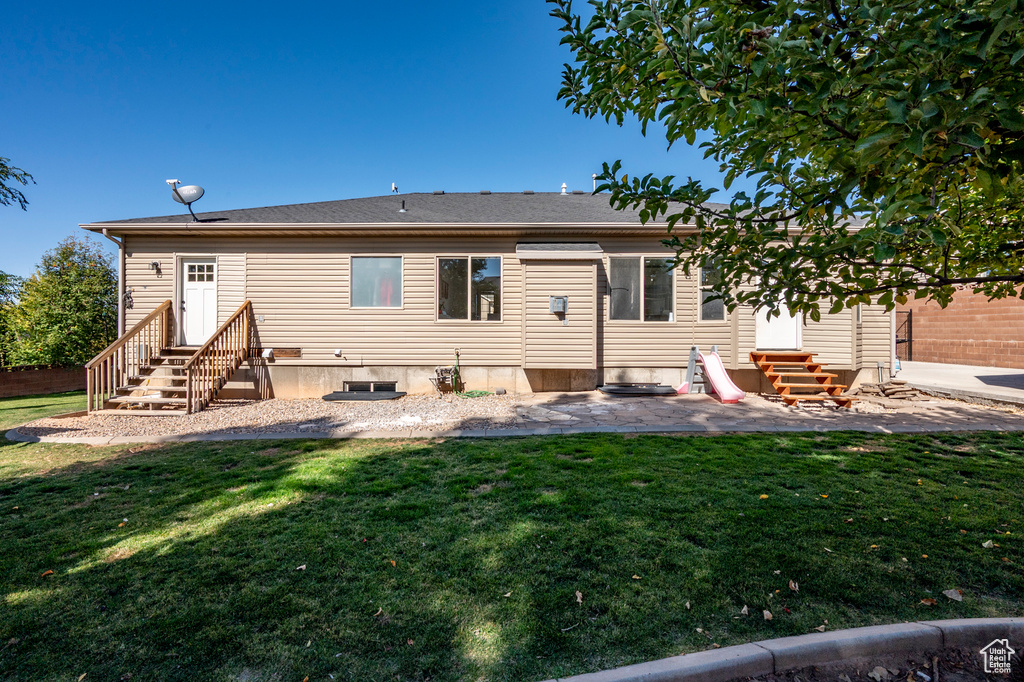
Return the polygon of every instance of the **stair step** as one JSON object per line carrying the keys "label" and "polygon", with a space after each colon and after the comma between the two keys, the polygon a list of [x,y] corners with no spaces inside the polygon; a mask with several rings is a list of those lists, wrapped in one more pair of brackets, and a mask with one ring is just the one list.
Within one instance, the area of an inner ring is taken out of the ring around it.
{"label": "stair step", "polygon": [[[129,385],[116,388],[114,393],[121,394],[129,394],[135,392],[144,391],[154,393],[183,393],[187,391],[187,388],[183,386],[176,387],[166,386],[147,386]],[[144,396],[134,396],[137,397],[146,397]]]}
{"label": "stair step", "polygon": [[841,406],[848,407],[856,398],[844,396],[812,395],[808,396],[802,395],[800,396],[782,396],[784,401],[789,405],[793,405],[801,401],[825,401],[830,400],[835,402]]}
{"label": "stair step", "polygon": [[[155,365],[148,364],[140,366],[140,369],[147,370],[151,373],[160,373],[156,376],[185,376],[179,373],[184,371],[183,365],[177,364],[161,364]],[[147,375],[140,375],[143,376],[152,376],[152,374]],[[172,374],[167,374],[168,371]]]}
{"label": "stair step", "polygon": [[199,350],[199,346],[192,347],[186,346],[175,346],[161,349],[162,354],[185,356],[190,356],[195,354],[195,352]]}
{"label": "stair step", "polygon": [[764,373],[772,377],[819,377],[838,378],[838,374],[820,372],[816,373],[806,372],[778,372],[773,371]]}
{"label": "stair step", "polygon": [[156,375],[135,375],[127,377],[128,382],[143,382],[155,380],[171,382],[185,382],[188,378],[184,375],[172,375],[158,374]]}
{"label": "stair step", "polygon": [[801,383],[779,382],[772,385],[777,389],[782,388],[809,388],[817,390],[821,390],[825,388],[834,389],[836,388],[843,389],[848,387],[846,385],[834,384],[812,383]]}
{"label": "stair step", "polygon": [[115,396],[108,399],[107,402],[114,403],[141,403],[157,405],[165,404],[170,405],[185,405],[188,401],[184,398],[168,398],[148,396],[141,396],[137,397],[127,396]]}
{"label": "stair step", "polygon": [[793,362],[759,361],[755,363],[762,369],[766,367],[803,367],[814,366],[823,367],[827,364],[815,361],[811,361]]}

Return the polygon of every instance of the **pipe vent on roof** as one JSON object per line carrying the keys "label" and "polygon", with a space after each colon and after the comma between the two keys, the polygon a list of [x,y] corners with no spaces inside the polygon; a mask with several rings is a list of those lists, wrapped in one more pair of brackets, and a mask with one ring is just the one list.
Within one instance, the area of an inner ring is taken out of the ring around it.
{"label": "pipe vent on roof", "polygon": [[445,191],[441,190],[437,190],[433,191],[434,196],[435,195],[444,195],[445,193]]}
{"label": "pipe vent on roof", "polygon": [[479,193],[482,195],[490,195],[491,193],[491,191],[487,190],[483,190]]}
{"label": "pipe vent on roof", "polygon": [[526,190],[522,192],[525,195],[533,195],[535,191],[531,190]]}
{"label": "pipe vent on roof", "polygon": [[567,185],[566,183],[562,183],[561,188],[561,195],[567,195]]}

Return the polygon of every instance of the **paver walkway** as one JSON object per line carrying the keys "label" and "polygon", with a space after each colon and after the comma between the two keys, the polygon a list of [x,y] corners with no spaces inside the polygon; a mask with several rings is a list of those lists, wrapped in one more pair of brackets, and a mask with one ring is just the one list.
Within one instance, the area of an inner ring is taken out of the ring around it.
{"label": "paver walkway", "polygon": [[539,394],[524,397],[518,410],[524,427],[549,426],[565,431],[585,430],[590,431],[806,431],[857,430],[876,432],[926,432],[960,430],[1024,430],[1024,413],[947,400],[928,400],[910,403],[898,409],[888,409],[864,403],[851,410],[825,405],[791,408],[778,401],[752,395],[735,405],[724,405],[708,395],[688,395],[661,397],[614,397],[596,391],[587,393]]}
{"label": "paver walkway", "polygon": [[904,362],[896,378],[907,381],[911,385],[926,391],[940,395],[965,398],[978,398],[1024,405],[1024,370],[1005,368],[919,362]]}

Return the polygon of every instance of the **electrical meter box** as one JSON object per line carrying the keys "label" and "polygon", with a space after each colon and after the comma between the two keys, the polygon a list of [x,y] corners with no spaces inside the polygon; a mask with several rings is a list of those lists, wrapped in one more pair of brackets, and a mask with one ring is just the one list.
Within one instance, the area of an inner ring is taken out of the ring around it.
{"label": "electrical meter box", "polygon": [[567,296],[550,296],[550,312],[554,314],[559,314],[564,315],[567,311]]}

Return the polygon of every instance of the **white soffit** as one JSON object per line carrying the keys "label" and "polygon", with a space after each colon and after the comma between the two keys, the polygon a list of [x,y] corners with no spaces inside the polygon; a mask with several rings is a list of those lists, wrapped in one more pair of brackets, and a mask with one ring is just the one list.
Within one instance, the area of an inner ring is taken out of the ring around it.
{"label": "white soffit", "polygon": [[598,260],[602,258],[604,253],[600,245],[594,242],[560,242],[558,243],[517,243],[516,248],[516,256],[520,261],[527,260]]}

